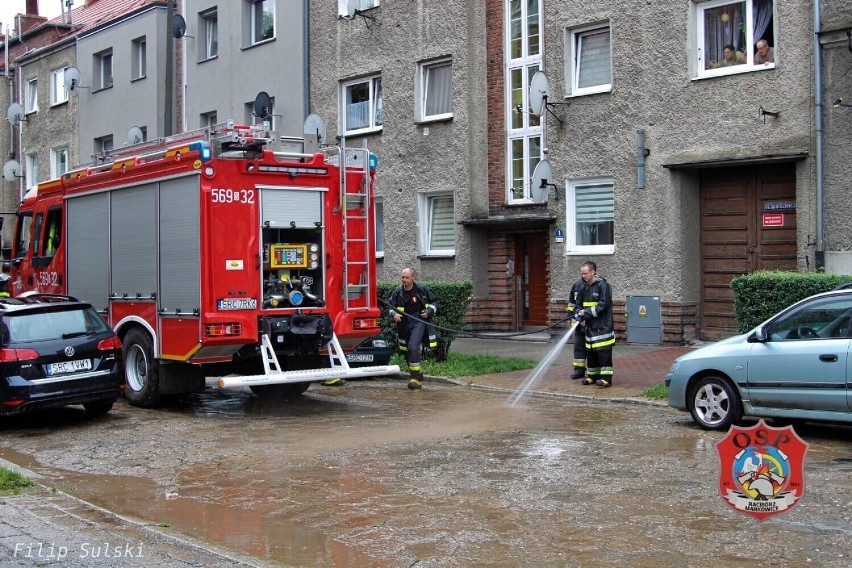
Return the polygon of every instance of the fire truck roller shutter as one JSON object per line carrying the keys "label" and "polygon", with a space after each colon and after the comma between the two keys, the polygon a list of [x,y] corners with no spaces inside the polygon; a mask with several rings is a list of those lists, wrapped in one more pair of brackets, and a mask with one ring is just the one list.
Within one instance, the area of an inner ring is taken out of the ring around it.
{"label": "fire truck roller shutter", "polygon": [[151,183],[125,188],[111,192],[110,222],[111,230],[111,241],[112,293],[120,296],[150,298],[151,294],[157,292],[156,237],[157,226],[156,211],[157,183]]}
{"label": "fire truck roller shutter", "polygon": [[76,197],[70,197],[66,202],[67,213],[66,252],[67,271],[66,278],[68,294],[90,303],[98,310],[107,310],[109,303],[109,265],[106,261],[109,257],[109,195],[105,193]]}
{"label": "fire truck roller shutter", "polygon": [[160,255],[160,279],[161,287],[159,296],[160,308],[168,313],[180,312],[186,314],[200,308],[200,194],[198,190],[198,176],[193,176],[168,180],[160,183],[159,215],[160,237],[159,247]]}
{"label": "fire truck roller shutter", "polygon": [[291,227],[312,229],[316,227],[316,223],[322,223],[322,192],[314,190],[278,188],[265,186],[261,188],[262,194],[262,219],[264,225],[279,228],[286,228]]}

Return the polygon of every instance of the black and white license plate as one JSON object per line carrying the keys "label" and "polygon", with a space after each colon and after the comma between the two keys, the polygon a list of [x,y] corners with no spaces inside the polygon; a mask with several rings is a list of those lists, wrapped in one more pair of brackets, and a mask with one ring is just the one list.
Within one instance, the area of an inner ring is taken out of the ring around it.
{"label": "black and white license plate", "polygon": [[79,360],[51,363],[46,365],[46,371],[48,375],[53,375],[78,372],[79,371],[91,370],[92,366],[92,363],[90,359],[85,359],[83,360]]}
{"label": "black and white license plate", "polygon": [[234,310],[250,310],[257,309],[257,298],[228,298],[226,299],[218,299],[217,304],[217,309],[221,311]]}
{"label": "black and white license plate", "polygon": [[346,353],[346,358],[348,362],[373,362],[374,358],[373,354]]}

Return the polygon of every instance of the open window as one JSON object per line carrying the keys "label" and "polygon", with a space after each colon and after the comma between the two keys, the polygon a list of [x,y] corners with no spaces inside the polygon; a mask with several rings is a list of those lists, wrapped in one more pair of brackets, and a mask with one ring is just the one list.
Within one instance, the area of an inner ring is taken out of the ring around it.
{"label": "open window", "polygon": [[691,5],[694,28],[695,47],[693,53],[696,77],[702,78],[774,68],[777,62],[775,47],[777,36],[774,14],[775,0],[713,0],[703,1],[693,0]]}

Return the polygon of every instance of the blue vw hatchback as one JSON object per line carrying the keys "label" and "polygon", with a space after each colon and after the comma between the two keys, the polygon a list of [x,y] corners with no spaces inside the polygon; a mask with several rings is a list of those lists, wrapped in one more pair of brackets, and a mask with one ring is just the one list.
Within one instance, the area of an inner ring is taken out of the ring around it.
{"label": "blue vw hatchback", "polygon": [[817,421],[852,422],[852,358],[849,353],[852,346],[852,290],[846,289],[819,294],[797,302],[747,333],[723,340],[682,356],[676,360],[667,374],[668,402],[671,407],[690,412],[695,422],[706,430],[725,430],[745,416]]}

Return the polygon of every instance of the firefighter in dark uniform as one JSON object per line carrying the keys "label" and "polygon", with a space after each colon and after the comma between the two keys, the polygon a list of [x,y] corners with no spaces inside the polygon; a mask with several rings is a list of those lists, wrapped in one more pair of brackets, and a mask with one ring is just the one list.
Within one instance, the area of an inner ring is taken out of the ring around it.
{"label": "firefighter in dark uniform", "polygon": [[[579,327],[574,331],[573,372],[569,379],[575,380],[584,378],[586,374],[586,355],[584,327]],[[566,310],[570,318],[574,318],[579,310],[581,299],[582,290],[585,284],[581,277],[573,284],[569,293],[569,300]],[[582,326],[582,322],[575,324]]]}
{"label": "firefighter in dark uniform", "polygon": [[2,271],[0,274],[0,297],[9,297],[11,289],[11,264],[8,262],[2,262]]}
{"label": "firefighter in dark uniform", "polygon": [[432,320],[438,309],[438,299],[428,288],[418,285],[415,281],[415,271],[411,268],[404,268],[401,273],[402,284],[395,289],[390,297],[390,316],[396,321],[399,349],[405,355],[410,375],[408,389],[421,389],[423,378],[421,362],[421,345],[427,345],[431,348],[437,347],[437,341]]}
{"label": "firefighter in dark uniform", "polygon": [[582,289],[579,315],[583,317],[585,325],[585,341],[588,377],[582,380],[582,384],[587,385],[595,384],[602,388],[611,387],[613,379],[612,352],[615,341],[612,307],[612,295],[610,285],[602,278],[597,276],[595,262],[588,261],[581,266],[581,276],[586,286]]}

